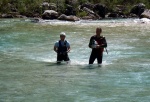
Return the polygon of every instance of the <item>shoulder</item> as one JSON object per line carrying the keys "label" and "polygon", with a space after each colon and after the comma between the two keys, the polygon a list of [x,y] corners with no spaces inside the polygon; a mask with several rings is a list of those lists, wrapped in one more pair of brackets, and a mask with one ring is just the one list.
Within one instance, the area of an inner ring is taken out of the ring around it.
{"label": "shoulder", "polygon": [[91,38],[95,38],[96,36],[97,35],[93,35],[92,37],[91,35]]}
{"label": "shoulder", "polygon": [[55,44],[58,44],[59,42],[60,41],[56,41]]}
{"label": "shoulder", "polygon": [[92,38],[90,39],[95,39],[96,37],[96,35],[94,35],[90,37]]}
{"label": "shoulder", "polygon": [[55,44],[55,46],[59,46],[59,41],[56,41]]}
{"label": "shoulder", "polygon": [[70,45],[69,41],[65,40],[66,46],[69,47]]}
{"label": "shoulder", "polygon": [[69,41],[65,40],[65,42],[69,44]]}

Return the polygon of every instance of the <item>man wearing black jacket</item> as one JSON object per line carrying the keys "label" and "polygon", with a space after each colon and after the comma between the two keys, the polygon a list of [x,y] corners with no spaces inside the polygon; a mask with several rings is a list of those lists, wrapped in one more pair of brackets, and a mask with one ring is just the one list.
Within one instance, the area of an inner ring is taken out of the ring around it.
{"label": "man wearing black jacket", "polygon": [[89,46],[92,50],[89,60],[89,64],[93,64],[95,60],[96,58],[98,62],[98,64],[102,64],[103,52],[105,47],[106,48],[107,47],[107,43],[105,38],[106,37],[102,36],[101,37],[102,29],[98,27],[97,29],[96,27],[96,35],[93,35],[90,39]]}

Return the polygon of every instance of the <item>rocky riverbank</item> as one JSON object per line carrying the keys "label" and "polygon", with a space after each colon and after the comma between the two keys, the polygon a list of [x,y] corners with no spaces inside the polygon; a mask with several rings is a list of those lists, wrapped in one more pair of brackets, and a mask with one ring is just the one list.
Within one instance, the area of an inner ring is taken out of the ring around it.
{"label": "rocky riverbank", "polygon": [[30,17],[35,18],[46,19],[50,20],[54,19],[72,21],[77,21],[81,19],[85,19],[88,20],[88,19],[92,20],[96,20],[108,18],[131,18],[135,17],[140,18],[149,18],[150,20],[150,9],[146,8],[145,4],[141,3],[135,5],[128,11],[127,12],[127,7],[124,5],[117,5],[113,8],[109,9],[106,5],[98,3],[96,4],[88,3],[84,3],[80,5],[79,5],[75,8],[74,6],[69,3],[66,3],[65,8],[66,9],[62,10],[58,9],[57,4],[54,3],[44,2],[41,4],[40,5],[39,9],[35,9],[34,12],[30,12],[22,13],[18,12],[17,8],[16,8],[11,4],[9,4],[10,12],[6,13],[0,13],[0,18],[26,18]]}

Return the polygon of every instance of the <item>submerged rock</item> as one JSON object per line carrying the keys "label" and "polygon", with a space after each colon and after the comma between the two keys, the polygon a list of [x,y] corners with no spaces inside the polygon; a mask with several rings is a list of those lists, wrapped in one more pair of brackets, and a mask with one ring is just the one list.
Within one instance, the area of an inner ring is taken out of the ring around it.
{"label": "submerged rock", "polygon": [[31,20],[31,22],[36,23],[42,22],[44,20],[40,18],[33,18],[29,20]]}

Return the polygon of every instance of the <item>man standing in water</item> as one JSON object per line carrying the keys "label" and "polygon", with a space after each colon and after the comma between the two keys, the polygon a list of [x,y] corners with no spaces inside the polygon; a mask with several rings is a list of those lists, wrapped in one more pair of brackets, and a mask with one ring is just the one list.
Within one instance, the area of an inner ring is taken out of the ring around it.
{"label": "man standing in water", "polygon": [[64,61],[62,60],[69,62],[70,60],[68,54],[68,53],[70,50],[70,45],[68,41],[66,39],[65,41],[66,34],[63,32],[61,32],[60,35],[60,40],[56,42],[54,46],[54,50],[57,54],[57,63],[61,63],[61,61]]}
{"label": "man standing in water", "polygon": [[103,52],[105,47],[107,47],[107,43],[105,37],[101,36],[102,30],[102,29],[98,27],[97,29],[96,27],[96,35],[95,35],[90,38],[89,46],[92,50],[89,60],[89,64],[93,64],[96,58],[97,58],[98,64],[102,64]]}

